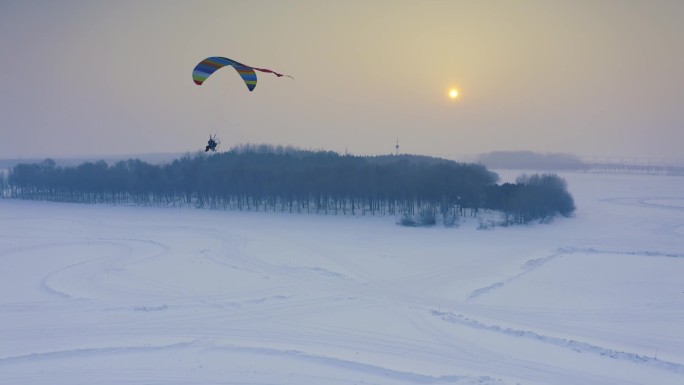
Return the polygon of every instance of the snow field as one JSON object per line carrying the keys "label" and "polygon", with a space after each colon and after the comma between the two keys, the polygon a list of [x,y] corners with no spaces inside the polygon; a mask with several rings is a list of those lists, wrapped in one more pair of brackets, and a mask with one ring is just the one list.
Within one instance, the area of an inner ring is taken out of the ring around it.
{"label": "snow field", "polygon": [[[576,218],[559,218],[551,224],[477,230],[477,219],[463,218],[458,228],[404,228],[395,224],[396,218],[305,215],[161,208],[97,206],[0,200],[0,383],[49,384],[511,384],[684,384],[684,241],[684,179],[673,177],[563,173],[578,207]],[[514,179],[515,175],[502,173],[503,179]]]}

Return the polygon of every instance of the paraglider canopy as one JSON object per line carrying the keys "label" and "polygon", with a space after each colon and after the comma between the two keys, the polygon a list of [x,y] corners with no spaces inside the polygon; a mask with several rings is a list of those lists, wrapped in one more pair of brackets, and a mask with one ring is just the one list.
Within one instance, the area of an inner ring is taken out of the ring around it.
{"label": "paraglider canopy", "polygon": [[209,57],[197,64],[193,71],[192,77],[195,84],[200,85],[212,74],[219,69],[228,66],[232,66],[238,73],[246,84],[249,91],[253,91],[257,83],[256,71],[275,74],[278,77],[286,76],[292,78],[291,76],[278,73],[269,69],[252,67],[224,57]]}

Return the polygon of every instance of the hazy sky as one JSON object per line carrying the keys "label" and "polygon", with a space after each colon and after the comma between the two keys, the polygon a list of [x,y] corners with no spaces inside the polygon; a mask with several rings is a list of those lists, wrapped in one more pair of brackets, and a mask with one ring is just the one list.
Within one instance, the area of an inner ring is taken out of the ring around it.
{"label": "hazy sky", "polygon": [[[0,158],[196,151],[204,147],[209,133],[218,133],[224,149],[239,143],[269,143],[360,154],[391,153],[398,136],[402,152],[449,156],[501,150],[525,150],[574,153],[583,156],[684,157],[684,1],[322,1],[0,1]],[[251,94],[231,67],[217,72],[199,87],[191,79],[192,68],[207,56],[224,56],[248,64],[292,75],[295,80],[258,72],[258,85]],[[459,99],[450,101],[446,95],[451,86],[460,89]]]}

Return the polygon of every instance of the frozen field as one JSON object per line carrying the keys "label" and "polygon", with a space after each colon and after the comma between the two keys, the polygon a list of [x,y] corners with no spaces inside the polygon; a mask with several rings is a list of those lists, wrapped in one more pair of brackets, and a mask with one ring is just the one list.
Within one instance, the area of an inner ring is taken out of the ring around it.
{"label": "frozen field", "polygon": [[464,221],[459,228],[403,228],[390,217],[357,217],[251,213],[167,208],[120,207],[0,200],[0,384],[281,384],[304,385],[367,384],[684,384],[684,177],[563,174],[578,206],[575,218],[562,218],[549,225],[476,230],[476,221]]}

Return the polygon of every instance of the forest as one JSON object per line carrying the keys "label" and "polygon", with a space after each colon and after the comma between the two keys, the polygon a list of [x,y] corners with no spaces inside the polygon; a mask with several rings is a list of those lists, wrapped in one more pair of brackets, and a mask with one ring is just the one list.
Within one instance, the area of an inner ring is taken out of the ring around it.
{"label": "forest", "polygon": [[570,216],[575,210],[574,202],[563,179],[554,174],[522,176],[514,183],[497,184],[498,175],[480,164],[462,163],[436,158],[409,155],[367,156],[342,155],[327,151],[310,151],[271,145],[242,145],[225,152],[207,155],[203,153],[188,154],[167,164],[155,165],[134,159],[109,164],[105,161],[87,162],[74,166],[61,167],[49,158],[39,163],[17,164],[1,182],[2,195],[6,198],[82,203],[151,205],[176,207],[183,206],[216,209],[352,215],[401,215],[400,223],[406,225],[431,225],[441,221],[446,225],[453,225],[463,215],[477,216],[480,210],[494,210],[501,213],[500,225],[524,224],[536,221],[547,221],[557,215]]}

